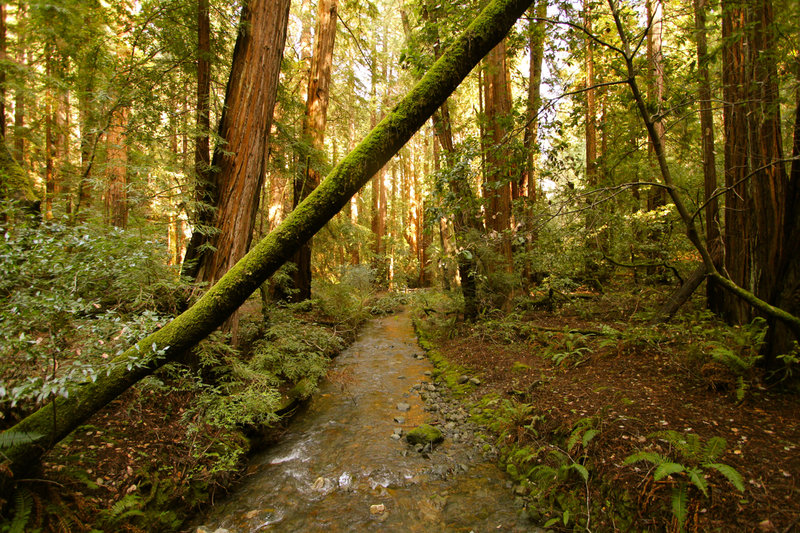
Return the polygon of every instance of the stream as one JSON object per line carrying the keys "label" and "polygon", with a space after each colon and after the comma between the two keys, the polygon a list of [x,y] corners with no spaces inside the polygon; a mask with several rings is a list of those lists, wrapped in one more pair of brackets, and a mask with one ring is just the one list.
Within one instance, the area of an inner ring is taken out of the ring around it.
{"label": "stream", "polygon": [[[232,493],[212,507],[195,531],[201,533],[276,531],[326,531],[330,532],[373,531],[430,532],[437,531],[530,531],[537,528],[519,516],[510,479],[484,456],[485,445],[460,405],[442,399],[430,377],[432,367],[417,344],[407,312],[371,321],[363,328],[357,340],[333,362],[328,379],[307,406],[291,420],[280,442],[253,458],[247,475]],[[432,449],[407,444],[404,433],[425,421],[442,427],[446,441]]]}

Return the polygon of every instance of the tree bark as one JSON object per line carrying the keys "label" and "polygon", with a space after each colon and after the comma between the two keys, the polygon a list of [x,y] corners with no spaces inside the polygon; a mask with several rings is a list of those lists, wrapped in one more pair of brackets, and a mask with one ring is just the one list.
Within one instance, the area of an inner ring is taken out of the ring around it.
{"label": "tree bark", "polygon": [[[211,178],[210,165],[210,142],[209,138],[210,126],[210,21],[208,0],[198,0],[198,38],[196,119],[198,132],[195,141],[194,165],[196,178],[199,188],[207,188]],[[201,199],[206,196],[202,193]]]}
{"label": "tree bark", "polygon": [[[198,257],[196,280],[214,284],[249,250],[261,191],[264,181],[269,139],[288,21],[289,0],[251,0],[243,8],[225,100],[225,105],[220,122],[219,135],[225,142],[216,146],[211,167],[215,170],[210,200],[216,211],[214,227],[218,233],[208,238],[200,230],[193,233],[187,257],[193,260]],[[226,325],[236,343],[238,330],[238,321],[235,313]],[[199,251],[204,243],[213,246],[213,253]]]}
{"label": "tree bark", "polygon": [[[663,0],[647,0],[646,4],[648,18],[650,26],[647,35],[647,54],[649,66],[648,82],[650,95],[650,101],[655,107],[653,123],[662,145],[666,143],[666,131],[662,117],[664,109],[665,76],[664,71],[664,60],[662,48],[663,34]],[[666,204],[666,195],[662,187],[651,187],[647,196],[647,210],[653,210]],[[651,166],[654,174],[658,175],[658,163],[652,160],[653,149],[652,141],[649,146],[649,151],[651,155]],[[657,235],[652,235],[653,240],[657,240]]]}
{"label": "tree bark", "polygon": [[526,155],[525,166],[520,182],[520,195],[529,197],[531,201],[535,201],[538,193],[538,186],[536,178],[536,168],[535,157],[538,151],[536,148],[539,122],[538,115],[541,105],[541,84],[545,37],[545,19],[547,15],[548,0],[538,0],[534,14],[536,19],[530,21],[529,36],[529,76],[525,125],[523,139],[523,148]]}
{"label": "tree bark", "polygon": [[623,26],[615,0],[608,0],[618,33],[622,41],[622,48],[614,47],[615,51],[623,57],[626,65],[627,81],[635,102],[654,148],[664,186],[685,226],[687,237],[699,253],[710,276],[725,290],[754,308],[764,315],[782,323],[788,328],[795,339],[800,339],[800,317],[771,303],[739,285],[729,277],[716,269],[714,262],[708,249],[702,241],[695,225],[693,217],[677,190],[666,157],[664,148],[648,110],[648,106],[638,84],[633,56],[628,38]]}
{"label": "tree bark", "polygon": [[[595,82],[594,75],[594,44],[588,36],[585,40],[586,56],[585,64],[586,74],[585,86],[586,90],[585,148],[587,185],[591,188],[598,186],[596,161],[597,159],[596,104],[595,89],[592,88]],[[589,0],[583,0],[584,18],[584,25],[588,32],[592,31],[593,16]]]}
{"label": "tree bark", "polygon": [[[516,183],[515,170],[509,147],[508,130],[505,125],[511,114],[511,98],[506,55],[505,39],[489,53],[485,61],[486,65],[484,76],[486,98],[485,109],[486,124],[489,141],[486,158],[487,183],[484,189],[488,201],[485,213],[485,223],[487,232],[492,232],[496,243],[496,249],[502,259],[501,269],[507,272],[513,272],[513,262],[511,240],[511,222],[512,184]],[[504,306],[510,294],[502,295]]]}
{"label": "tree bark", "polygon": [[307,240],[323,227],[414,134],[465,78],[482,57],[500,41],[530,4],[530,0],[493,0],[413,88],[360,144],[338,164],[318,188],[291,213],[283,223],[260,242],[232,268],[191,308],[111,361],[108,375],[100,374],[96,382],[83,384],[72,391],[69,398],[59,397],[7,430],[19,434],[40,435],[31,442],[17,444],[2,451],[12,472],[18,477],[35,468],[44,453],[89,417],[142,378],[189,349],[220,325],[232,313]]}
{"label": "tree bark", "polygon": [[[337,0],[320,0],[319,5],[313,55],[311,61],[302,138],[308,144],[305,156],[303,175],[296,178],[294,185],[294,197],[293,201],[295,206],[317,187],[321,180],[320,164],[324,161],[324,136],[326,125],[332,64],[335,41],[337,16]],[[294,274],[294,285],[298,293],[292,297],[296,301],[303,301],[311,298],[311,240],[300,248],[293,261],[297,267]]]}
{"label": "tree bark", "polygon": [[[703,160],[706,234],[706,243],[718,269],[721,268],[722,246],[719,213],[719,204],[716,196],[718,184],[717,179],[713,114],[711,101],[712,97],[709,69],[710,57],[707,50],[707,41],[706,18],[707,0],[694,0],[695,23],[699,80],[698,87]],[[706,286],[707,308],[718,314],[722,309],[723,295],[720,289],[710,278]]]}
{"label": "tree bark", "polygon": [[[5,138],[6,134],[6,68],[4,64],[0,70],[0,137]],[[6,6],[4,1],[0,3],[0,62],[5,62],[7,58],[6,29]]]}
{"label": "tree bark", "polygon": [[126,228],[128,219],[127,184],[127,166],[128,152],[126,136],[127,121],[129,111],[127,107],[122,107],[113,113],[107,133],[107,155],[105,203],[105,214],[107,223],[118,228]]}

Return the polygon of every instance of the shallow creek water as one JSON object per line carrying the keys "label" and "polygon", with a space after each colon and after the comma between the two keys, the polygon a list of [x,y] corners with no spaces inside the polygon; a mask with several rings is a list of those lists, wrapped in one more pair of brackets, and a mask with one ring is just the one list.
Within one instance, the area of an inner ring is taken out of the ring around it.
{"label": "shallow creek water", "polygon": [[314,531],[344,532],[355,531],[389,531],[418,532],[447,531],[528,531],[528,527],[518,517],[509,480],[496,466],[484,460],[473,445],[449,439],[431,451],[420,453],[396,436],[399,427],[404,432],[430,419],[415,385],[431,381],[424,372],[433,370],[428,359],[416,359],[421,353],[406,313],[370,321],[357,340],[332,363],[331,380],[322,384],[319,392],[303,411],[294,416],[280,442],[253,459],[246,478],[228,498],[214,505],[197,532]]}

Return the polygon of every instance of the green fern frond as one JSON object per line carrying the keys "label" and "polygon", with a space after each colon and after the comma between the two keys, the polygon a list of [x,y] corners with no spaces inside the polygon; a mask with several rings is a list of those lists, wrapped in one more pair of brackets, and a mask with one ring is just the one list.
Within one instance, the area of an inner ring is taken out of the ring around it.
{"label": "green fern frond", "polygon": [[43,435],[36,433],[26,433],[7,430],[1,433],[0,434],[0,449],[8,448],[22,444],[27,444],[32,443],[41,438]]}
{"label": "green fern frond", "polygon": [[680,473],[685,471],[685,467],[680,464],[672,462],[666,462],[658,465],[653,475],[654,480],[658,481],[664,478],[673,474]]}
{"label": "green fern frond", "polygon": [[683,532],[683,524],[685,523],[688,513],[688,493],[686,484],[681,483],[674,488],[672,492],[672,511],[678,523],[679,530]]}
{"label": "green fern frond", "polygon": [[668,461],[665,457],[653,452],[644,451],[640,451],[633,454],[627,457],[623,462],[623,464],[628,465],[641,461],[647,461],[655,465],[659,465]]}
{"label": "green fern frond", "polygon": [[727,446],[726,440],[722,437],[714,436],[709,439],[703,451],[703,459],[707,461],[712,461],[721,456]]}
{"label": "green fern frond", "polygon": [[707,468],[711,468],[716,470],[722,474],[735,488],[741,492],[744,492],[745,488],[743,478],[737,470],[727,464],[719,463],[704,463],[703,466]]}
{"label": "green fern frond", "polygon": [[708,497],[708,484],[703,475],[703,471],[698,468],[690,468],[687,472],[689,478],[693,485],[699,489],[703,493],[705,497]]}
{"label": "green fern frond", "polygon": [[15,498],[14,517],[7,531],[10,533],[24,533],[29,522],[33,505],[33,498],[31,492],[27,489],[23,487],[19,487],[16,492]]}

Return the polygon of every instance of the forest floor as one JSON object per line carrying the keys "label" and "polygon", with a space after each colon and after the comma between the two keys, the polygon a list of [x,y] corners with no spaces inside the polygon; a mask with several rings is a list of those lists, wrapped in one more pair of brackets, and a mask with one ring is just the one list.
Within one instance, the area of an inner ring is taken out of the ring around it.
{"label": "forest floor", "polygon": [[[516,493],[526,499],[530,515],[555,528],[600,530],[679,531],[676,515],[682,515],[689,531],[750,531],[787,533],[800,530],[800,398],[795,392],[768,385],[754,367],[746,370],[741,381],[725,366],[710,358],[715,349],[748,350],[729,337],[714,338],[713,322],[690,308],[674,323],[650,327],[637,313],[656,298],[649,288],[631,292],[598,294],[586,291],[550,309],[536,309],[479,320],[475,325],[455,324],[452,314],[429,312],[421,322],[447,366],[480,378],[480,385],[462,391],[477,417],[489,412],[505,468],[520,482]],[[576,463],[585,467],[589,480],[583,478]]]}

